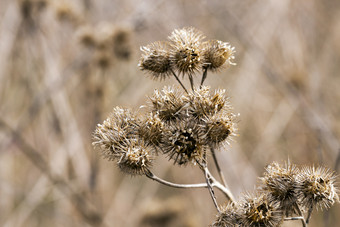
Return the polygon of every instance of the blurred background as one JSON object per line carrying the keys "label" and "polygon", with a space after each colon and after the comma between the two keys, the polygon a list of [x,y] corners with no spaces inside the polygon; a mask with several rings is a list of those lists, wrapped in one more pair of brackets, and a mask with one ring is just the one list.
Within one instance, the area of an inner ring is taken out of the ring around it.
{"label": "blurred background", "polygon": [[[209,74],[205,84],[215,88],[226,89],[236,113],[240,113],[238,125],[238,137],[227,147],[217,154],[232,192],[238,198],[243,191],[253,191],[266,166],[274,161],[282,163],[288,160],[299,165],[324,165],[340,172],[339,140],[340,126],[340,1],[334,0],[239,1],[195,0],[145,0],[95,0],[0,0],[0,225],[8,227],[17,226],[127,226],[135,227],[178,226],[182,227],[207,226],[215,220],[216,211],[207,190],[201,189],[186,190],[169,188],[142,177],[132,177],[122,174],[113,163],[101,158],[99,152],[92,148],[92,134],[97,124],[102,123],[114,106],[130,107],[136,110],[147,102],[154,89],[160,89],[165,85],[177,84],[174,78],[160,82],[154,81],[138,69],[139,47],[160,40],[165,40],[174,29],[191,25],[204,32],[208,39],[227,41],[236,48],[236,65],[215,74]],[[200,172],[190,166],[176,168],[163,157],[155,162],[153,170],[158,176],[177,183],[197,183],[205,181]],[[310,226],[337,226],[340,220],[338,203],[327,212],[314,211]],[[300,222],[287,222],[283,226],[301,226]],[[225,198],[217,192],[218,202],[223,205]]]}

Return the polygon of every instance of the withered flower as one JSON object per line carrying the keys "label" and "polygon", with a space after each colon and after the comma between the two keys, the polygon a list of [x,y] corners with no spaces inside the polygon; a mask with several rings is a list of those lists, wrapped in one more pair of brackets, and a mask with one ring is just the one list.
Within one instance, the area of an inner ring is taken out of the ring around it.
{"label": "withered flower", "polygon": [[196,88],[193,92],[189,92],[191,93],[185,95],[185,98],[186,102],[190,103],[189,112],[194,118],[200,118],[208,116],[212,116],[220,112],[221,111],[225,113],[229,113],[231,109],[231,106],[228,99],[225,95],[225,90],[216,90],[214,95],[210,95],[210,88],[205,86],[201,87],[203,88]]}
{"label": "withered flower", "polygon": [[316,167],[318,168],[312,167],[304,167],[299,175],[299,179],[301,183],[301,188],[300,195],[301,205],[308,209],[311,209],[315,207],[323,209],[324,208],[328,208],[336,202],[339,202],[338,190],[335,185],[335,180],[336,176],[330,169],[322,167]]}
{"label": "withered flower", "polygon": [[277,227],[281,225],[283,220],[282,213],[279,208],[279,204],[272,203],[269,201],[265,194],[253,193],[255,194],[248,194],[243,197],[243,201],[239,203],[241,204],[240,207],[241,221],[240,219],[241,226],[254,227]]}
{"label": "withered flower", "polygon": [[289,163],[290,162],[286,163],[285,167],[281,167],[278,163],[274,162],[266,167],[266,171],[263,177],[260,178],[262,184],[261,186],[261,190],[267,193],[269,201],[279,203],[280,207],[286,216],[294,214],[298,214],[297,210],[298,198],[298,192],[300,189],[300,185],[297,179],[297,176],[299,172],[298,168],[296,166]]}
{"label": "withered flower", "polygon": [[158,116],[161,120],[166,122],[182,118],[186,103],[184,101],[183,97],[183,93],[179,92],[176,88],[170,87],[166,87],[161,90],[163,91],[155,90],[153,96],[150,97],[151,103],[151,111],[155,114],[159,115]]}
{"label": "withered flower", "polygon": [[169,37],[170,41],[171,49],[170,54],[171,52],[171,61],[175,69],[184,75],[186,73],[191,74],[195,72],[200,70],[202,65],[201,58],[201,54],[202,50],[201,43],[204,38],[203,34],[199,31],[194,28],[190,27],[189,28],[175,29]]}
{"label": "withered flower", "polygon": [[231,61],[234,59],[234,55],[235,51],[233,46],[232,48],[229,43],[216,40],[209,40],[211,41],[204,42],[203,45],[203,54],[202,52],[203,57],[202,62],[203,60],[203,68],[213,71],[217,70],[223,66],[227,66],[235,64]]}
{"label": "withered flower", "polygon": [[123,109],[117,106],[112,112],[108,118],[102,124],[98,124],[93,136],[93,145],[101,150],[103,155],[110,160],[120,158],[120,154],[117,153],[126,139],[134,138],[138,129],[139,125],[139,121],[133,113],[128,109]]}
{"label": "withered flower", "polygon": [[239,204],[233,203],[229,203],[221,207],[221,214],[220,212],[217,216],[217,220],[212,224],[212,227],[232,227],[239,226],[239,225],[241,218],[239,206]]}
{"label": "withered flower", "polygon": [[139,136],[148,144],[150,145],[154,145],[156,147],[160,144],[162,137],[162,133],[164,126],[164,121],[163,123],[157,114],[150,113],[141,123],[138,132]]}
{"label": "withered flower", "polygon": [[119,145],[119,149],[117,153],[119,155],[118,166],[123,172],[133,175],[143,175],[151,166],[153,159],[154,159],[152,150],[142,140],[136,139],[126,139],[121,143]]}
{"label": "withered flower", "polygon": [[205,117],[203,120],[203,124],[205,129],[206,137],[205,136],[206,143],[213,146],[213,147],[217,147],[224,142],[226,142],[229,137],[230,139],[230,136],[235,136],[236,134],[236,124],[234,118],[236,117],[232,114],[230,112],[227,116],[227,114],[220,114],[212,116]]}
{"label": "withered flower", "polygon": [[163,132],[163,137],[162,142],[160,145],[162,151],[169,156],[169,158],[174,160],[174,162],[180,165],[203,160],[206,147],[203,142],[204,133],[200,125],[198,125],[195,121],[188,119],[179,121],[173,121],[164,127]]}
{"label": "withered flower", "polygon": [[148,71],[152,75],[154,79],[163,79],[169,76],[171,72],[171,65],[169,51],[169,44],[166,42],[155,42],[153,43],[148,45],[140,48],[143,53],[139,63],[139,66],[142,71]]}

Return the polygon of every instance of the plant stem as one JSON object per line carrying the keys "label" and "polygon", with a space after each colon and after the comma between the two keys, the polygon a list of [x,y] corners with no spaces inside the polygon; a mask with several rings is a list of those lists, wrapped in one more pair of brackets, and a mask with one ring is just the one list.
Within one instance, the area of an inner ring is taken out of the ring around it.
{"label": "plant stem", "polygon": [[205,69],[202,76],[200,87],[202,87],[205,80],[207,76],[208,67],[207,69],[206,67]]}
{"label": "plant stem", "polygon": [[187,90],[178,77],[175,72],[171,69],[171,71],[174,76],[181,86],[185,91],[187,93],[189,92]]}
{"label": "plant stem", "polygon": [[308,224],[311,217],[311,216],[313,209],[313,203],[310,208],[309,207],[307,217],[306,220],[307,225]]}
{"label": "plant stem", "polygon": [[299,206],[298,205],[296,202],[295,205],[294,205],[297,211],[299,216],[303,218],[301,219],[297,219],[300,220],[301,220],[303,227],[307,227],[307,223],[309,222],[306,222],[305,218],[304,218]]}
{"label": "plant stem", "polygon": [[[160,178],[155,175],[149,170],[144,174],[150,179],[167,186],[177,188],[208,188],[208,187],[207,183],[189,184],[179,184],[170,182]],[[232,195],[228,189],[226,188],[214,178],[211,176],[211,182],[212,180],[211,186],[214,187],[218,188],[221,192],[225,194],[227,198],[233,201],[233,199]]]}
{"label": "plant stem", "polygon": [[207,184],[206,183],[192,184],[179,184],[170,182],[162,179],[153,174],[151,171],[147,171],[145,175],[149,178],[162,184],[168,186],[176,188],[206,188],[207,186]]}
{"label": "plant stem", "polygon": [[211,176],[209,170],[208,170],[206,162],[204,162],[202,166],[202,170],[204,171],[205,177],[208,187],[208,189],[214,204],[219,214],[220,212],[221,214],[221,212],[217,203],[216,197],[213,189],[212,186]]}
{"label": "plant stem", "polygon": [[212,154],[215,165],[219,175],[224,186],[228,188],[224,175],[221,169],[216,156],[215,151],[215,150],[212,145],[210,145],[210,149]]}
{"label": "plant stem", "polygon": [[206,168],[207,171],[210,177],[210,179],[212,182],[212,186],[215,187],[216,187],[221,190],[230,201],[230,202],[234,202],[235,200],[233,195],[229,189],[223,185],[213,177],[211,173],[210,173],[208,168]]}
{"label": "plant stem", "polygon": [[191,74],[188,74],[189,78],[192,91],[194,91],[194,83],[193,78]]}

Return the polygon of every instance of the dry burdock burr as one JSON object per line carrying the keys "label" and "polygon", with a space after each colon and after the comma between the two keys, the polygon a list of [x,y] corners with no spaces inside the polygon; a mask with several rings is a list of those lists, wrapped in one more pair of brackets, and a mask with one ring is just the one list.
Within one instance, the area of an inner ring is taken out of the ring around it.
{"label": "dry burdock burr", "polygon": [[[264,227],[279,226],[286,221],[300,221],[303,226],[307,226],[314,208],[325,209],[339,201],[338,190],[335,185],[335,173],[325,167],[305,167],[299,168],[288,161],[283,167],[275,162],[267,166],[256,191],[245,193],[239,201],[235,200],[227,185],[215,154],[215,150],[221,150],[236,133],[236,121],[237,115],[232,112],[232,107],[224,90],[213,90],[207,86],[203,86],[209,72],[214,72],[232,65],[235,51],[229,43],[216,40],[205,41],[204,35],[192,27],[174,30],[167,41],[158,41],[141,48],[142,54],[139,64],[140,69],[155,79],[164,80],[174,75],[182,89],[172,86],[157,90],[150,96],[145,113],[138,113],[131,110],[118,107],[114,108],[112,113],[102,124],[98,124],[93,136],[94,140],[93,145],[101,151],[104,157],[116,162],[119,168],[125,173],[135,175],[143,175],[162,184],[172,187],[183,188],[207,188],[218,213],[217,218],[211,226],[245,226]],[[190,165],[201,169],[207,182],[198,184],[178,184],[166,181],[156,176],[151,170],[153,161],[159,155],[166,155],[174,165]],[[220,190],[228,200],[224,206],[219,206],[215,197],[214,189]],[[216,179],[208,169],[208,156],[210,156],[218,171],[220,180]],[[194,84],[193,76],[198,73],[202,74],[201,82],[198,86]],[[181,81],[189,78],[191,88],[187,89]]]}

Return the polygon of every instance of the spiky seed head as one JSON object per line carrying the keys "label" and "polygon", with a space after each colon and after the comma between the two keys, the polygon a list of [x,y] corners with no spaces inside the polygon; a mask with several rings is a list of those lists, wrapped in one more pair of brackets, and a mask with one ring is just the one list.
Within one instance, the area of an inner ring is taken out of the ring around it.
{"label": "spiky seed head", "polygon": [[119,145],[119,153],[118,151],[119,158],[117,162],[119,168],[124,172],[133,175],[141,175],[145,174],[147,170],[151,167],[152,162],[154,158],[153,154],[152,149],[143,142],[143,140],[137,139],[126,139],[121,143]]}
{"label": "spiky seed head", "polygon": [[228,66],[236,64],[231,61],[234,59],[234,55],[235,51],[233,47],[228,43],[217,40],[209,40],[211,41],[204,42],[202,46],[203,46],[203,52],[202,50],[203,60],[203,68],[213,71],[215,71],[219,69],[223,66]]}
{"label": "spiky seed head", "polygon": [[265,194],[255,193],[249,193],[245,194],[240,204],[240,211],[241,217],[240,221],[241,225],[239,226],[256,227],[277,227],[281,225],[283,220],[283,216],[278,204],[272,203],[269,201]]}
{"label": "spiky seed head", "polygon": [[171,121],[182,118],[186,103],[184,101],[183,97],[183,93],[178,90],[177,88],[171,87],[165,87],[161,90],[163,91],[155,90],[153,96],[150,97],[151,103],[151,111],[158,116],[161,120],[166,122]]}
{"label": "spiky seed head", "polygon": [[312,167],[304,167],[299,175],[299,179],[301,183],[301,189],[299,197],[300,197],[301,203],[302,206],[308,209],[316,207],[321,209],[328,208],[336,202],[339,202],[338,190],[335,185],[335,179],[336,177],[334,172],[327,168],[323,167],[316,167],[318,168]]}
{"label": "spiky seed head", "polygon": [[240,212],[239,205],[235,203],[229,203],[225,205],[224,205],[220,208],[221,212],[221,213],[218,214],[217,217],[216,221],[212,224],[212,227],[232,227],[239,226],[241,217]]}
{"label": "spiky seed head", "polygon": [[296,207],[298,203],[298,192],[300,189],[300,184],[297,178],[299,171],[297,167],[287,162],[284,167],[280,166],[278,163],[274,162],[268,166],[264,169],[266,170],[263,177],[260,178],[261,184],[260,189],[268,195],[268,199],[270,202],[279,203],[282,210],[286,216],[290,216],[297,213]]}
{"label": "spiky seed head", "polygon": [[142,55],[141,60],[140,58],[139,66],[142,71],[145,71],[150,72],[154,79],[159,79],[161,80],[169,76],[171,72],[171,65],[169,51],[169,44],[166,42],[154,42],[154,43],[141,47]]}
{"label": "spiky seed head", "polygon": [[194,28],[190,27],[186,28],[180,29],[175,29],[169,37],[171,48],[170,55],[172,63],[175,69],[184,75],[186,73],[191,74],[195,72],[200,70],[202,65],[201,56],[202,49],[201,44],[204,37],[202,33]]}
{"label": "spiky seed head", "polygon": [[141,123],[138,132],[139,136],[149,145],[153,145],[157,147],[160,143],[162,138],[162,133],[164,126],[164,121],[163,123],[157,114],[150,113]]}
{"label": "spiky seed head", "polygon": [[94,146],[100,149],[104,157],[109,158],[107,159],[112,160],[121,157],[118,153],[120,151],[121,145],[126,139],[134,138],[138,129],[139,125],[139,121],[133,113],[128,109],[123,109],[119,107],[115,107],[109,117],[102,124],[98,124],[95,131],[93,135],[93,146]]}
{"label": "spiky seed head", "polygon": [[228,99],[225,95],[225,90],[216,90],[214,95],[210,94],[210,87],[203,86],[202,88],[195,88],[193,92],[189,92],[189,94],[185,94],[185,98],[186,102],[190,103],[189,109],[189,113],[195,118],[200,118],[208,116],[213,116],[221,111],[225,113],[230,113],[231,109],[231,106]]}
{"label": "spiky seed head", "polygon": [[203,131],[200,125],[193,120],[187,119],[185,120],[180,120],[171,122],[164,127],[163,132],[162,142],[160,145],[162,152],[168,155],[169,159],[173,159],[175,164],[176,163],[180,165],[186,164],[190,162],[192,163],[203,160],[206,151],[206,147],[202,142],[204,136]]}
{"label": "spiky seed head", "polygon": [[217,114],[219,115],[209,116],[204,118],[202,122],[204,126],[206,134],[204,135],[206,135],[205,139],[207,143],[214,146],[215,147],[219,147],[223,142],[227,142],[227,141],[230,137],[231,136],[235,136],[237,128],[236,129],[236,124],[234,119],[234,115],[230,114],[229,115],[223,114]]}

